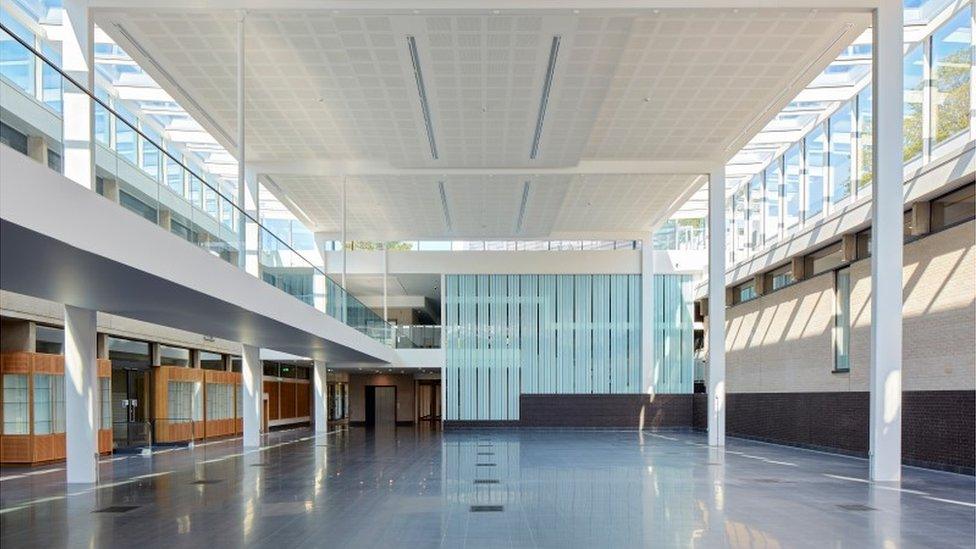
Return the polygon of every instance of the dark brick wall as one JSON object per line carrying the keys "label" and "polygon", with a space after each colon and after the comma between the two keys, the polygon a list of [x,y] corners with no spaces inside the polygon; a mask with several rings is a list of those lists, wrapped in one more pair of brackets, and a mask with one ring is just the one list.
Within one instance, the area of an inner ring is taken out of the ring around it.
{"label": "dark brick wall", "polygon": [[833,392],[829,393],[732,393],[727,395],[726,434],[730,436],[738,436],[856,455],[867,456],[868,447],[868,392]]}
{"label": "dark brick wall", "polygon": [[970,474],[976,470],[976,397],[976,391],[913,391],[903,393],[902,440],[903,462],[907,464],[947,469]]}
{"label": "dark brick wall", "polygon": [[607,394],[522,394],[520,398],[520,426],[539,427],[588,427],[639,428],[642,416],[644,429],[661,428],[691,428],[692,404],[692,394],[671,395]]}
{"label": "dark brick wall", "polygon": [[692,395],[693,399],[692,412],[692,425],[695,430],[707,430],[707,409],[708,399],[706,394],[702,393],[696,393]]}
{"label": "dark brick wall", "polygon": [[[869,396],[868,392],[833,392],[829,393],[734,393],[727,395],[726,432],[728,436],[737,436],[867,457],[868,452]],[[976,391],[909,391],[903,393],[902,436],[903,463],[972,474],[976,468]],[[708,406],[704,400],[701,407]]]}

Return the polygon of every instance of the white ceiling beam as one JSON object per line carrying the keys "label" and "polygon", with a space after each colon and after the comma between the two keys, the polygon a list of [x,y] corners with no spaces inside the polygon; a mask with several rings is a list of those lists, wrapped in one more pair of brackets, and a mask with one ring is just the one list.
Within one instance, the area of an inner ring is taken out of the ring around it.
{"label": "white ceiling beam", "polygon": [[475,7],[472,3],[464,0],[421,0],[413,2],[404,2],[400,0],[171,0],[162,5],[156,0],[89,0],[89,6],[94,9],[122,9],[129,10],[146,9],[154,11],[219,10],[354,10],[358,12],[377,10],[410,13],[414,10],[437,11],[468,11],[490,13],[494,10],[505,11],[557,10],[561,11],[580,10],[617,10],[690,9],[811,9],[845,11],[868,11],[877,7],[879,0],[498,0]]}
{"label": "white ceiling beam", "polygon": [[523,174],[586,175],[637,174],[685,174],[696,175],[706,173],[708,165],[713,165],[718,161],[698,160],[654,161],[624,160],[620,161],[580,161],[576,166],[558,167],[488,167],[468,168],[396,167],[382,161],[334,161],[309,159],[279,162],[248,162],[249,166],[257,173],[271,175],[337,176],[400,175],[408,176],[419,175],[447,176],[452,175],[519,175]]}

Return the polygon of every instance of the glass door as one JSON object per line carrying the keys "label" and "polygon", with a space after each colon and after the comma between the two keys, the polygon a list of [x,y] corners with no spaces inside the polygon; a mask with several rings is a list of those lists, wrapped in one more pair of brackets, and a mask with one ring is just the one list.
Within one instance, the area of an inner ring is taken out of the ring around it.
{"label": "glass door", "polygon": [[112,370],[112,379],[113,446],[115,450],[147,447],[151,446],[151,429],[148,410],[149,400],[149,370],[124,368]]}

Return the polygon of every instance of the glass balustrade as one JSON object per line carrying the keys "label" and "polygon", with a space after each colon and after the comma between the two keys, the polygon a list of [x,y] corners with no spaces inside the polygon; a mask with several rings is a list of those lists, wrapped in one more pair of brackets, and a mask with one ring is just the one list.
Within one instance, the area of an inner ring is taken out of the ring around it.
{"label": "glass balustrade", "polygon": [[[94,191],[159,227],[244,270],[247,249],[245,235],[253,226],[257,232],[256,246],[260,275],[262,280],[373,338],[392,346],[394,334],[389,324],[333,280],[322,270],[266,228],[208,180],[187,167],[181,160],[159,145],[159,135],[151,130],[141,129],[131,113],[113,110],[106,101],[91,94],[4,25],[0,25],[0,143],[16,150],[57,172],[71,176],[70,170],[66,171],[64,159],[79,150],[65,151],[79,141],[93,157],[95,165]],[[94,141],[65,139],[65,111],[69,110],[67,118],[91,108]],[[28,68],[42,66],[44,73],[43,93],[38,93]]]}
{"label": "glass balustrade", "polygon": [[394,327],[396,334],[396,347],[408,349],[435,349],[441,347],[441,326],[437,325],[399,325]]}

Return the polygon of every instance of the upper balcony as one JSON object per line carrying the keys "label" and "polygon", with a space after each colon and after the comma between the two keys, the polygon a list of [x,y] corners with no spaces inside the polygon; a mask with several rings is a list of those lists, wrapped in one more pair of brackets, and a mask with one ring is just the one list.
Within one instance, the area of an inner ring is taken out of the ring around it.
{"label": "upper balcony", "polygon": [[[150,240],[161,247],[153,250],[157,256],[167,256],[170,251],[183,253],[183,246],[172,245],[181,241],[204,250],[211,262],[180,264],[183,271],[213,271],[211,263],[217,259],[272,291],[286,299],[297,299],[296,305],[364,334],[390,351],[373,349],[367,353],[348,353],[348,359],[394,361],[392,327],[305,256],[289,246],[223,190],[185,164],[132,121],[80,85],[28,43],[0,25],[0,126],[3,146],[4,224],[11,239],[19,234],[14,225],[37,232],[44,227],[44,216],[46,205],[53,214],[56,204],[42,204],[45,189],[53,193],[46,200],[75,200],[74,207],[90,203],[77,192],[94,193],[138,216],[118,215],[95,203],[87,213],[119,218],[99,238],[108,242],[132,236],[124,228],[133,222],[154,224],[165,231]],[[57,273],[35,273],[37,288],[9,288],[67,303],[65,285],[40,281]],[[92,114],[94,140],[72,140],[71,111]],[[54,187],[25,188],[27,178],[52,182],[74,180],[78,184],[62,193]],[[73,172],[70,161],[80,155],[90,157],[94,179]],[[42,232],[40,236],[49,236],[84,249],[87,243]],[[234,329],[204,327],[197,331],[215,335]],[[318,347],[313,344],[303,354],[300,348],[279,349],[312,356]],[[165,324],[165,319],[149,319],[137,309],[127,315]],[[134,251],[152,245],[150,241],[128,243]],[[5,277],[4,286],[21,284],[13,278]],[[136,263],[114,258],[123,265],[138,268]],[[41,83],[25,78],[27,74],[40,76]],[[51,174],[49,178],[36,170],[42,166]],[[245,342],[249,337],[234,337],[220,335]],[[313,284],[293,283],[311,278]],[[259,316],[271,311],[250,310]],[[23,163],[34,160],[34,168]],[[253,330],[246,326],[235,331]]]}

